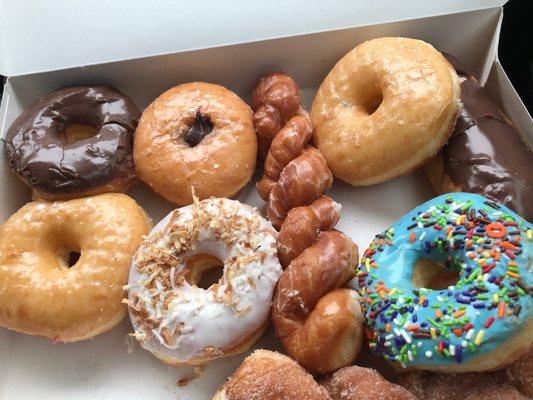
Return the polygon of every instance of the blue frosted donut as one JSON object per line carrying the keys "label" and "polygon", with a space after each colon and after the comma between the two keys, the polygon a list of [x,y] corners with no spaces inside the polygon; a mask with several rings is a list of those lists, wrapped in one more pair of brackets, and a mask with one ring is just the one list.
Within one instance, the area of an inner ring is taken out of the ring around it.
{"label": "blue frosted donut", "polygon": [[[496,204],[479,195],[463,193],[454,193],[437,197],[417,207],[376,237],[364,254],[353,284],[364,298],[367,335],[372,352],[404,368],[434,370],[444,372],[463,372],[493,369],[510,362],[528,350],[533,340],[533,298],[533,226],[503,205]],[[442,264],[444,273],[456,272],[455,282],[443,289],[420,287],[418,276],[431,276],[437,269],[435,263]],[[432,262],[420,263],[421,258]]]}

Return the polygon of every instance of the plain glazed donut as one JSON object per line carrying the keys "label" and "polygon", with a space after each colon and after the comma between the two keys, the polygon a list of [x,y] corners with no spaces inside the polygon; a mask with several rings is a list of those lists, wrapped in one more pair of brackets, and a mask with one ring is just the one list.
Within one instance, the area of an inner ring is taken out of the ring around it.
{"label": "plain glazed donut", "polygon": [[[46,337],[56,341],[71,342],[89,338],[112,328],[126,316],[126,307],[122,304],[123,286],[126,282],[131,258],[150,226],[150,222],[140,206],[130,197],[120,194],[105,194],[96,196],[60,202],[30,202],[9,218],[0,229],[0,325],[24,333]],[[69,256],[77,253],[80,259],[69,261]]]}
{"label": "plain glazed donut", "polygon": [[385,379],[374,369],[360,367],[355,365],[340,369],[324,379],[320,382],[326,389],[333,400],[418,400],[413,394],[401,386],[389,382]]}
{"label": "plain glazed donut", "polygon": [[[135,172],[133,162],[133,135],[141,114],[136,105],[126,96],[114,88],[103,86],[79,86],[60,89],[41,98],[33,104],[16,119],[8,131],[5,140],[5,149],[11,168],[33,191],[33,197],[37,199],[60,200],[99,194],[106,192],[123,192],[135,181]],[[97,132],[93,136],[79,124],[94,128]]]}
{"label": "plain glazed donut", "polygon": [[[157,224],[133,258],[127,289],[130,314],[136,337],[143,347],[165,362],[171,364],[204,364],[214,359],[244,352],[259,338],[267,324],[273,291],[281,272],[276,250],[275,229],[252,208],[233,200],[211,198],[174,211]],[[204,271],[216,267],[223,267],[223,274],[219,281],[206,289],[197,286]]]}
{"label": "plain glazed donut", "polygon": [[430,45],[422,41],[405,38],[381,38],[364,42],[344,56],[333,68],[320,86],[312,106],[311,116],[314,127],[314,143],[323,153],[334,176],[354,186],[362,186],[376,184],[414,170],[441,148],[451,134],[459,108],[460,85],[456,72],[443,56]]}
{"label": "plain glazed donut", "polygon": [[533,226],[505,206],[496,204],[479,195],[464,193],[453,193],[435,198],[415,208],[374,239],[363,255],[357,277],[357,285],[366,303],[366,324],[372,352],[406,368],[452,373],[493,370],[511,363],[529,350],[533,342],[533,299],[531,295],[533,282]]}
{"label": "plain glazed donut", "polygon": [[257,350],[244,360],[242,364],[216,393],[211,400],[331,400],[326,390],[314,381],[313,377],[292,359],[279,353],[266,350]]}
{"label": "plain glazed donut", "polygon": [[137,174],[148,186],[168,200],[180,206],[193,203],[193,192],[201,199],[211,197],[233,197],[248,183],[254,171],[257,152],[257,141],[253,126],[251,110],[236,94],[220,85],[198,82],[193,82],[180,85],[168,90],[151,103],[144,111],[136,131],[134,149],[134,157]]}

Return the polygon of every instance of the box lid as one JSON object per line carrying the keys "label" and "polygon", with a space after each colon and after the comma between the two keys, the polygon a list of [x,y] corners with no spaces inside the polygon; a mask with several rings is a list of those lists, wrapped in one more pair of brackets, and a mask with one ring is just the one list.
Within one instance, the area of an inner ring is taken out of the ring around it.
{"label": "box lid", "polygon": [[0,0],[0,74],[10,76],[160,54],[322,31],[467,11],[502,6],[507,0],[445,0],[429,2],[425,0],[333,0],[326,2],[322,0],[255,0],[202,0],[186,1],[160,0],[155,2],[143,0],[78,0],[74,2],[67,0]]}

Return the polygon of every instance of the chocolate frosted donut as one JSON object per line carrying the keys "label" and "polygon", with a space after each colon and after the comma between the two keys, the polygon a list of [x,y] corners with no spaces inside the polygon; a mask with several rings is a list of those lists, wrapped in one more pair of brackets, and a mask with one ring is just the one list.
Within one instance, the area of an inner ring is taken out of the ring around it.
{"label": "chocolate frosted donut", "polygon": [[463,79],[461,86],[461,99],[463,106],[454,131],[448,143],[437,157],[428,163],[425,168],[433,187],[439,193],[446,193],[452,191],[462,191],[480,194],[494,201],[500,202],[512,209],[529,221],[533,219],[533,156],[513,126],[496,104],[492,100],[486,90],[460,64],[453,56],[445,55]]}
{"label": "chocolate frosted donut", "polygon": [[[64,88],[48,94],[37,101],[16,119],[8,131],[5,140],[5,150],[12,169],[22,180],[32,188],[34,197],[50,200],[65,199],[108,192],[117,192],[126,190],[134,181],[135,175],[132,152],[134,132],[141,114],[136,105],[126,96],[113,88],[105,86],[78,86]],[[76,126],[92,127],[96,131],[94,135],[80,133],[80,127],[76,136],[68,133],[69,127]]]}

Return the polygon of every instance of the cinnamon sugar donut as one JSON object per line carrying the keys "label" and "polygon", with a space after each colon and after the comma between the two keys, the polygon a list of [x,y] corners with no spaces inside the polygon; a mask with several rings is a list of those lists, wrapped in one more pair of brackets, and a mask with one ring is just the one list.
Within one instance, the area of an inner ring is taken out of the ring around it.
{"label": "cinnamon sugar donut", "polygon": [[429,372],[416,372],[400,375],[400,384],[416,395],[419,400],[442,400],[457,399],[480,400],[525,400],[529,398],[522,394],[514,387],[508,384],[495,382],[491,375],[487,373],[443,374],[436,374]]}
{"label": "cinnamon sugar donut", "polygon": [[334,176],[354,186],[372,185],[412,171],[437,152],[447,140],[454,126],[459,108],[460,89],[458,76],[453,68],[442,55],[430,45],[422,41],[408,38],[380,38],[364,42],[348,53],[335,65],[321,85],[313,102],[311,116],[314,127],[314,143],[323,153]]}
{"label": "cinnamon sugar donut", "polygon": [[333,400],[416,400],[417,398],[410,392],[401,386],[389,382],[380,375],[376,370],[357,366],[351,366],[340,369],[320,382],[326,389]]}
{"label": "cinnamon sugar donut", "polygon": [[24,333],[46,337],[56,341],[71,342],[89,338],[110,329],[123,319],[126,314],[126,307],[122,304],[123,286],[126,282],[131,257],[149,229],[150,223],[140,206],[130,197],[120,194],[105,194],[61,202],[30,202],[20,209],[0,228],[0,325]]}
{"label": "cinnamon sugar donut", "polygon": [[151,103],[143,113],[135,134],[134,151],[134,158],[137,174],[148,186],[168,200],[178,205],[186,205],[192,203],[192,189],[201,200],[210,197],[231,197],[237,194],[249,181],[254,171],[257,151],[257,141],[253,126],[251,110],[236,94],[220,85],[198,82],[193,82],[180,85],[168,90]]}
{"label": "cinnamon sugar donut", "polygon": [[[271,225],[252,208],[233,200],[211,198],[174,211],[157,224],[133,258],[127,289],[130,314],[136,337],[141,345],[163,361],[172,365],[189,364],[204,364],[214,359],[244,352],[261,336],[267,324],[273,291],[281,272],[276,250],[275,232]],[[223,274],[218,282],[205,289],[197,286],[204,270],[223,267]]]}
{"label": "cinnamon sugar donut", "polygon": [[285,355],[266,350],[257,350],[246,358],[240,366],[214,396],[211,400],[331,400],[326,390],[314,381],[313,377],[293,360]]}

